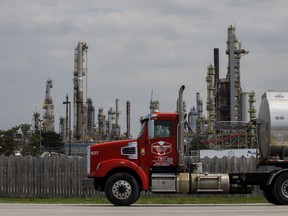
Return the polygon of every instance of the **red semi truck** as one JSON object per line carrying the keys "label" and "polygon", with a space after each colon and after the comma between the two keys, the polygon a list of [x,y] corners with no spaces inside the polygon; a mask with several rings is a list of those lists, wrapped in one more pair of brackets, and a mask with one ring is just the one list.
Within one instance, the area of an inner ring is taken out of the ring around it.
{"label": "red semi truck", "polygon": [[274,92],[268,92],[263,95],[259,111],[259,115],[255,122],[258,126],[259,148],[261,157],[259,165],[266,166],[274,166],[279,168],[269,173],[264,172],[262,173],[203,173],[202,170],[197,168],[199,164],[190,162],[189,157],[184,139],[184,128],[185,114],[183,104],[183,92],[186,86],[182,86],[179,91],[179,97],[177,103],[177,111],[174,113],[153,112],[141,120],[141,131],[137,139],[102,143],[92,145],[87,148],[87,177],[83,182],[84,188],[93,188],[100,191],[104,191],[108,199],[112,204],[121,206],[130,205],[136,202],[139,197],[142,190],[157,193],[183,193],[187,194],[206,193],[240,194],[251,193],[256,185],[260,186],[267,200],[276,205],[288,205],[288,199],[288,93]]}

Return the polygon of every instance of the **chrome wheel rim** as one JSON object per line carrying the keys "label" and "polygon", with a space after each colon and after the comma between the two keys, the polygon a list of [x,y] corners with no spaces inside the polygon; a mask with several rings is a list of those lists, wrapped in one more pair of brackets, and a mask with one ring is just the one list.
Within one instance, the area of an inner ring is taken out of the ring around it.
{"label": "chrome wheel rim", "polygon": [[282,194],[287,198],[288,198],[288,180],[287,180],[283,182],[281,189]]}
{"label": "chrome wheel rim", "polygon": [[129,198],[132,192],[132,188],[129,182],[128,182],[124,180],[119,180],[115,182],[112,187],[112,192],[114,196],[118,199],[123,200]]}

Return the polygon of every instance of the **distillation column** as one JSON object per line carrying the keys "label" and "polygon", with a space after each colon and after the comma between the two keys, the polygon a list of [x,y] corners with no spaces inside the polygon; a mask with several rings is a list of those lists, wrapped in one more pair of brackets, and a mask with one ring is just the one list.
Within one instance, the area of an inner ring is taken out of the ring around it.
{"label": "distillation column", "polygon": [[115,120],[115,116],[116,112],[114,111],[112,107],[110,107],[110,109],[108,111],[108,119],[106,123],[107,123],[107,128],[106,133],[110,135],[108,136],[112,137],[110,138],[113,139],[112,133],[113,129],[113,121]]}
{"label": "distillation column", "polygon": [[91,98],[88,98],[87,101],[87,106],[86,113],[87,111],[86,116],[87,116],[86,125],[86,134],[90,140],[93,136],[94,138],[95,132],[95,108],[93,104],[93,102]]}
{"label": "distillation column", "polygon": [[98,128],[99,140],[104,140],[106,136],[106,123],[105,125],[106,121],[105,118],[106,118],[102,107],[98,109]]}
{"label": "distillation column", "polygon": [[242,49],[242,46],[240,42],[238,42],[235,32],[236,32],[236,30],[235,26],[230,25],[228,29],[228,33],[227,48],[226,53],[228,56],[228,68],[227,79],[229,80],[230,94],[230,121],[241,121],[241,112],[240,108],[241,104],[240,97],[242,91],[241,87],[240,76],[240,62],[241,56],[248,53],[249,52],[244,49]]}
{"label": "distillation column", "polygon": [[45,111],[45,113],[43,117],[43,130],[46,132],[53,132],[54,130],[54,108],[53,101],[51,95],[50,89],[53,87],[52,80],[50,79],[48,79],[46,85],[46,94],[45,99],[43,104],[43,108]]}
{"label": "distillation column", "polygon": [[85,76],[85,70],[84,66],[85,58],[87,53],[88,47],[86,42],[79,42],[76,48],[75,47],[74,68],[74,137],[79,141],[83,139],[83,116],[84,112],[83,107],[83,76]]}
{"label": "distillation column", "polygon": [[120,130],[119,119],[121,112],[119,109],[119,99],[116,99],[116,104],[115,117],[115,121],[114,134],[113,132],[114,136],[114,139],[118,140],[119,138],[120,140],[120,134],[121,134]]}
{"label": "distillation column", "polygon": [[[34,126],[34,131],[38,131],[40,129],[41,130],[42,128],[42,126],[40,124],[40,113],[35,111],[33,114]],[[40,128],[38,127],[40,126]]]}
{"label": "distillation column", "polygon": [[203,114],[203,101],[201,97],[200,98],[200,94],[198,91],[196,94],[196,110],[197,114],[196,129],[196,133],[202,133],[204,130],[204,123],[205,125]]}
{"label": "distillation column", "polygon": [[211,65],[210,64],[207,68],[207,74],[206,78],[207,86],[207,97],[206,108],[208,116],[207,122],[208,124],[208,133],[211,134],[212,134],[214,129],[216,118],[216,106],[215,99],[215,82],[214,77],[215,79],[214,67]]}

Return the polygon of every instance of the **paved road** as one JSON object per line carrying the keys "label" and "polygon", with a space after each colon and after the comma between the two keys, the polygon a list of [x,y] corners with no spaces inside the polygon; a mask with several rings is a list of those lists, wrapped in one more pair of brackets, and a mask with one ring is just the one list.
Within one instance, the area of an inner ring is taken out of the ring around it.
{"label": "paved road", "polygon": [[117,207],[110,205],[84,205],[44,204],[0,204],[0,215],[3,216],[64,216],[113,216],[151,216],[155,215],[160,216],[190,216],[194,215],[195,216],[199,215],[204,216],[251,216],[249,215],[257,216],[288,216],[288,206],[276,206],[268,204],[250,205],[134,205],[130,207]]}

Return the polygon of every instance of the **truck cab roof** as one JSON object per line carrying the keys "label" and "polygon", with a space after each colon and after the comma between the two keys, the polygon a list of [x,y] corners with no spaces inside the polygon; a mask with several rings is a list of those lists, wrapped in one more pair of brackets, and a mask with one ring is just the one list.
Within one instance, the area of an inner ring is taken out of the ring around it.
{"label": "truck cab roof", "polygon": [[149,114],[142,118],[141,122],[144,121],[148,120],[149,119],[154,119],[158,117],[163,117],[161,118],[165,117],[163,118],[168,117],[177,117],[178,115],[178,113],[176,112],[154,112],[151,114]]}

